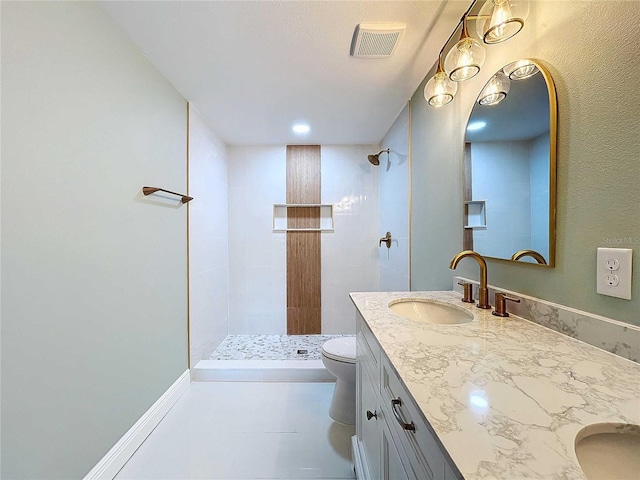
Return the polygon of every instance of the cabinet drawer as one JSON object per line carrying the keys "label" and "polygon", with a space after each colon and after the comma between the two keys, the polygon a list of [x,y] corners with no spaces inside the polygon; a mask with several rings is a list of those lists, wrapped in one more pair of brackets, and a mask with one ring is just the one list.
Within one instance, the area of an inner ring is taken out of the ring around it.
{"label": "cabinet drawer", "polygon": [[357,339],[357,361],[363,363],[367,372],[371,377],[377,389],[380,384],[380,371],[379,367],[380,363],[380,348],[371,331],[362,319],[358,318]]}
{"label": "cabinet drawer", "polygon": [[362,368],[371,379],[376,390],[379,390],[380,380],[380,374],[379,367],[362,334],[362,332],[358,332],[356,339],[356,354],[357,364],[362,366]]}
{"label": "cabinet drawer", "polygon": [[[418,478],[433,479],[438,480],[444,478],[447,463],[431,429],[427,424],[414,401],[400,381],[397,375],[386,358],[383,358],[381,368],[381,393],[384,411],[396,440],[407,451],[411,466]],[[407,425],[410,429],[404,428],[401,422]]]}

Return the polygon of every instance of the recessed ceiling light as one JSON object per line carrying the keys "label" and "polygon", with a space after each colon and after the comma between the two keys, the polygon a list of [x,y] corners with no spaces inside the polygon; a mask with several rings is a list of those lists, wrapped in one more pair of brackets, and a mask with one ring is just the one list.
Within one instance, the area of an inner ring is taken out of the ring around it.
{"label": "recessed ceiling light", "polygon": [[467,128],[467,131],[476,131],[482,129],[486,126],[486,122],[482,121],[477,121],[469,124]]}
{"label": "recessed ceiling light", "polygon": [[310,132],[310,126],[307,124],[302,123],[298,123],[298,124],[293,125],[292,129],[294,133],[299,134],[305,134]]}

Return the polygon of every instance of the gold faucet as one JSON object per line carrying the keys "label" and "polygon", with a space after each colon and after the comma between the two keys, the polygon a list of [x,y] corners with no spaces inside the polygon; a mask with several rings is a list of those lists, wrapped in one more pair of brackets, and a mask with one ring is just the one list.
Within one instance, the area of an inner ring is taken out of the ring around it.
{"label": "gold faucet", "polygon": [[453,258],[450,264],[450,269],[454,270],[461,259],[467,257],[472,257],[478,262],[480,269],[480,285],[478,293],[478,297],[479,301],[476,307],[483,309],[490,309],[491,307],[488,300],[487,275],[487,267],[485,259],[481,255],[474,251],[470,250],[464,250],[453,257]]}
{"label": "gold faucet", "polygon": [[529,256],[535,259],[538,263],[543,265],[547,265],[547,263],[543,256],[538,252],[534,250],[526,249],[525,250],[521,250],[513,254],[512,258],[510,259],[516,261],[525,256]]}

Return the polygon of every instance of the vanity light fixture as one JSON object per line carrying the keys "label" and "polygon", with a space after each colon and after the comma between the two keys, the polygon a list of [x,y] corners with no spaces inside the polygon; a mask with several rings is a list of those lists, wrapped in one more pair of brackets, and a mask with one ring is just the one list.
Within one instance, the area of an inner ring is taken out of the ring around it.
{"label": "vanity light fixture", "polygon": [[424,91],[424,96],[430,106],[435,107],[440,107],[449,103],[453,100],[457,90],[457,83],[452,81],[444,70],[442,64],[442,53],[441,51],[438,61],[438,67],[435,75],[426,83]]}
{"label": "vanity light fixture", "polygon": [[526,59],[522,59],[511,63],[507,65],[503,69],[505,74],[512,80],[522,80],[530,77],[538,73],[539,69],[531,61]]}
{"label": "vanity light fixture", "polygon": [[469,36],[466,24],[466,14],[462,21],[462,31],[460,40],[455,45],[448,53],[445,58],[444,68],[448,73],[451,80],[455,82],[461,82],[472,78],[478,74],[485,60],[486,54],[485,50],[481,43]]}
{"label": "vanity light fixture", "polygon": [[510,88],[510,80],[501,69],[493,76],[485,86],[479,96],[478,103],[485,106],[495,105],[505,99]]}
{"label": "vanity light fixture", "polygon": [[529,2],[526,0],[487,0],[480,10],[477,16],[476,28],[479,37],[487,44],[493,44],[500,43],[516,35],[523,27],[529,13]]}
{"label": "vanity light fixture", "polygon": [[[451,102],[457,91],[457,82],[468,80],[478,74],[487,54],[480,42],[469,35],[467,28],[467,21],[475,19],[478,36],[487,44],[499,43],[512,37],[521,30],[529,13],[529,0],[487,0],[476,15],[469,15],[478,0],[474,0],[440,51],[436,73],[427,83],[424,90],[424,96],[430,106],[440,107]],[[508,75],[513,79],[523,79],[537,72],[534,64],[520,64],[515,61],[513,70],[499,77],[494,76],[485,88],[480,100],[481,105],[493,105],[505,98],[510,86]],[[443,65],[442,58],[444,50],[462,23],[461,38],[447,54]]]}

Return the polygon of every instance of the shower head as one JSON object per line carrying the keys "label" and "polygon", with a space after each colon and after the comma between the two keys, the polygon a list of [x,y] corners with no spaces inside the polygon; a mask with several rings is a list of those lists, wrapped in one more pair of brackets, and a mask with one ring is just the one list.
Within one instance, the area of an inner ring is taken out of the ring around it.
{"label": "shower head", "polygon": [[388,155],[390,153],[390,149],[384,149],[386,150],[381,150],[381,151],[374,155],[368,155],[368,160],[372,165],[377,166],[380,164],[379,156],[383,153],[385,153],[385,151]]}

